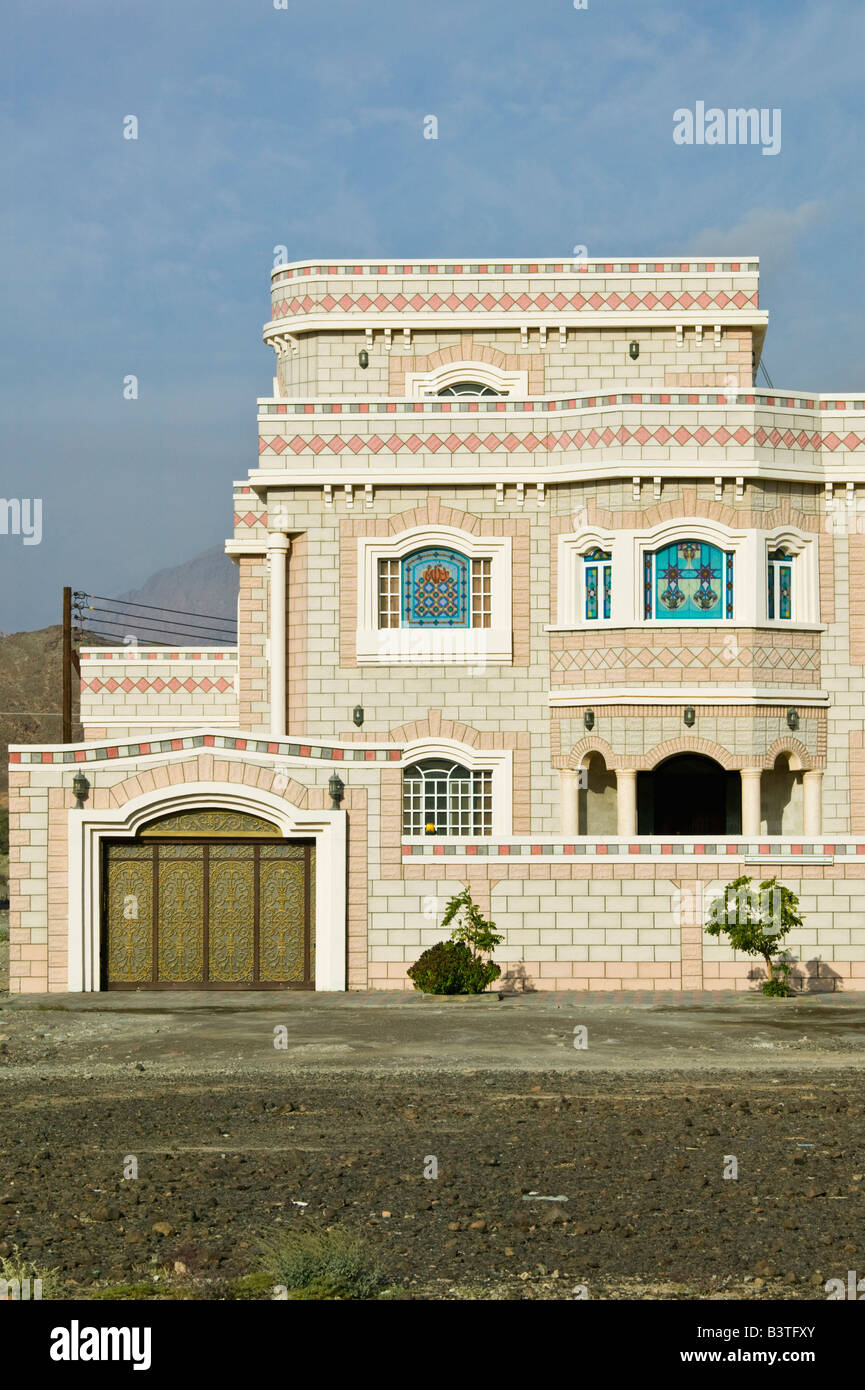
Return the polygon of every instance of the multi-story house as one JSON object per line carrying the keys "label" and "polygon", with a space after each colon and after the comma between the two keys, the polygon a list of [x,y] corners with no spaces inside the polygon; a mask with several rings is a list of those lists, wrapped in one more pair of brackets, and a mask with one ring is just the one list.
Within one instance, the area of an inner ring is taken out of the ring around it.
{"label": "multi-story house", "polygon": [[11,755],[12,984],[19,991],[312,985],[327,990],[405,987],[405,968],[435,939],[445,898],[466,884],[506,937],[498,957],[508,979],[541,988],[748,988],[753,965],[703,933],[707,897],[740,874],[779,878],[800,894],[805,923],[787,942],[805,988],[860,984],[865,974],[865,517],[865,400],[755,387],[768,316],[758,305],[758,260],[303,264],[277,265],[265,338],[276,354],[272,394],[258,402],[259,461],[236,486],[230,554],[240,570],[237,649],[92,649],[81,654],[84,745],[13,748]]}

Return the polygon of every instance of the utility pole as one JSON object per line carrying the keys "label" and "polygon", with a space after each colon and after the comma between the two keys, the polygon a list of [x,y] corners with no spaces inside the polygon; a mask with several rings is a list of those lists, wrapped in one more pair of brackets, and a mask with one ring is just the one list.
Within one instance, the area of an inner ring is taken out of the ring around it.
{"label": "utility pole", "polygon": [[72,742],[72,637],[71,614],[71,587],[64,587],[63,592],[62,641],[62,743],[67,744]]}

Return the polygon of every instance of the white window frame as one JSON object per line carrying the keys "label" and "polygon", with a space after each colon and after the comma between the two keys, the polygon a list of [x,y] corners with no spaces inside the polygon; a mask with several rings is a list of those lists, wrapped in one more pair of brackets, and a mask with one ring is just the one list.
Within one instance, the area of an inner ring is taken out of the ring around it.
{"label": "white window frame", "polygon": [[406,372],[405,377],[405,397],[415,399],[438,394],[442,389],[462,381],[476,381],[497,391],[519,399],[526,399],[528,395],[528,371],[506,371],[486,363],[465,361],[449,363],[425,372]]}
{"label": "white window frame", "polygon": [[[433,839],[444,842],[467,839],[488,843],[494,838],[509,837],[512,833],[513,797],[513,750],[477,749],[454,740],[438,738],[425,738],[405,745],[399,765],[401,772],[416,763],[431,759],[446,759],[461,764],[471,771],[487,770],[491,772],[492,826],[490,834],[482,836],[401,836],[404,843],[417,843]],[[401,778],[400,797],[400,816],[402,825],[403,803],[403,791]]]}
{"label": "white window frame", "polygon": [[[358,591],[356,653],[359,664],[392,665],[457,665],[478,666],[512,664],[512,543],[510,537],[476,536],[454,527],[425,525],[408,529],[392,537],[365,537],[358,539]],[[460,629],[378,628],[378,575],[380,559],[403,559],[417,549],[440,546],[453,549],[471,559],[490,559],[491,626]]]}
{"label": "white window frame", "polygon": [[[678,626],[697,628],[766,627],[787,630],[820,630],[818,537],[790,525],[767,530],[737,530],[705,518],[683,516],[644,530],[625,530],[613,533],[589,527],[559,537],[558,621],[547,630],[571,630],[605,628],[633,628],[670,629]],[[643,616],[643,578],[644,556],[676,541],[687,539],[699,540],[733,553],[733,617],[708,620],[647,618]],[[581,570],[583,554],[596,545],[612,554],[611,619],[586,621]],[[793,598],[795,618],[768,620],[767,567],[769,550],[784,548],[797,557],[793,567]]]}

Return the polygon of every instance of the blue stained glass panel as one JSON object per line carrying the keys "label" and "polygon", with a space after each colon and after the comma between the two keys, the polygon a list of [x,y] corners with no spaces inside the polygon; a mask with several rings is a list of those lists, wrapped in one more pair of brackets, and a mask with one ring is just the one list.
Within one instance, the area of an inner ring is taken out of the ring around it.
{"label": "blue stained glass panel", "polygon": [[402,569],[402,618],[404,626],[431,628],[468,628],[470,624],[469,589],[469,563],[466,557],[452,550],[435,547],[418,551],[404,559]]}
{"label": "blue stained glass panel", "polygon": [[[733,613],[733,555],[704,542],[684,540],[663,548],[654,554],[654,583],[652,592],[646,585],[647,616],[659,618],[691,621],[730,618]],[[647,563],[647,582],[650,577],[650,567]],[[654,596],[654,613],[650,606]]]}

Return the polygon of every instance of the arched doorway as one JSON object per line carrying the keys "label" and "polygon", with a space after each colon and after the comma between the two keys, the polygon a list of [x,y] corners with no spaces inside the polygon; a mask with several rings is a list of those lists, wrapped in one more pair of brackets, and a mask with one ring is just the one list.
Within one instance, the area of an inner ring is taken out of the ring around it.
{"label": "arched doorway", "polygon": [[703,836],[741,833],[741,788],[738,772],[728,772],[714,760],[703,755],[684,753],[668,758],[652,771],[638,774],[638,834]]}

